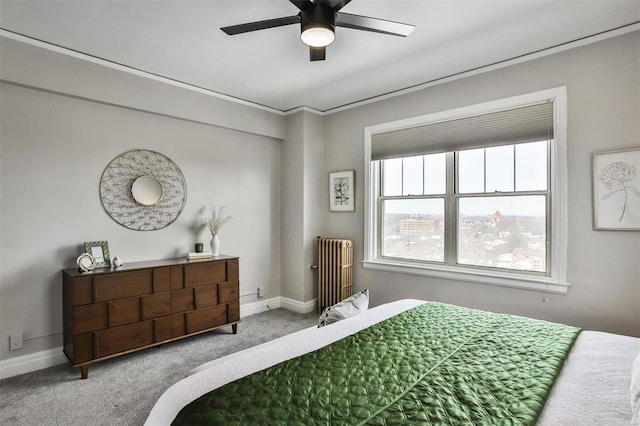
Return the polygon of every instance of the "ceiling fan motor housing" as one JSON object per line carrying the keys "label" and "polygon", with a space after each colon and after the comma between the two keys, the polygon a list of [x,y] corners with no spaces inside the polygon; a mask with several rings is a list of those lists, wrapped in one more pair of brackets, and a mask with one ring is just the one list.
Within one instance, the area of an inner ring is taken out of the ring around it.
{"label": "ceiling fan motor housing", "polygon": [[312,7],[302,9],[300,13],[301,33],[312,28],[326,28],[335,33],[335,24],[337,12],[333,8],[322,3],[316,4]]}

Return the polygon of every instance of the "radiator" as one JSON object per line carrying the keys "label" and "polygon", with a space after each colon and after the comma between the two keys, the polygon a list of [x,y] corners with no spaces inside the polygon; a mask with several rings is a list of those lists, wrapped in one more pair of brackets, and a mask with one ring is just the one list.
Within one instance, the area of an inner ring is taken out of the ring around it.
{"label": "radiator", "polygon": [[346,239],[324,238],[318,236],[318,306],[320,310],[332,305],[352,295],[353,291],[353,247],[352,240]]}

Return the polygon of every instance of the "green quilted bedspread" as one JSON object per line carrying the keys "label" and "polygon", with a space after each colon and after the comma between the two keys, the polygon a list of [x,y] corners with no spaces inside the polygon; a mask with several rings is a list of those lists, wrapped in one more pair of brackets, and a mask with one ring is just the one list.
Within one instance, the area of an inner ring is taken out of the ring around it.
{"label": "green quilted bedspread", "polygon": [[533,425],[542,409],[560,369],[579,332],[576,328],[527,318],[493,313],[431,302],[400,314],[323,348],[240,379],[208,393],[183,408],[174,421],[173,425],[381,425],[404,424],[436,425]]}

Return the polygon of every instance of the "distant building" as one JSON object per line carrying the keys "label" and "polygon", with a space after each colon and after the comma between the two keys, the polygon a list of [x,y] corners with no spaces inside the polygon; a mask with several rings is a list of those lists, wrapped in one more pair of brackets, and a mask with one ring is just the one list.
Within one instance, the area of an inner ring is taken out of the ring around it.
{"label": "distant building", "polygon": [[546,268],[546,254],[544,249],[536,248],[532,249],[514,249],[512,253],[512,264],[526,266],[526,269],[528,269],[540,271],[544,271]]}
{"label": "distant building", "polygon": [[425,235],[434,234],[439,231],[440,225],[439,220],[435,219],[424,219],[419,216],[414,215],[406,219],[400,220],[400,234],[409,235]]}
{"label": "distant building", "polygon": [[502,221],[502,216],[498,209],[492,216],[488,222],[489,226],[490,226],[493,228],[495,228],[498,223]]}

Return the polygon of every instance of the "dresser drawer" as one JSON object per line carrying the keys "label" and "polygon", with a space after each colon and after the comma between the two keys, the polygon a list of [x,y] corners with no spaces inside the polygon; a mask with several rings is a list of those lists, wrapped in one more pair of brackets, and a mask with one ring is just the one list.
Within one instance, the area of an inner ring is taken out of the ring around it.
{"label": "dresser drawer", "polygon": [[193,310],[195,307],[194,299],[193,288],[186,288],[188,289],[174,290],[171,291],[171,299],[170,303],[171,307],[171,313],[184,312],[184,311]]}
{"label": "dresser drawer", "polygon": [[139,321],[140,319],[140,297],[133,297],[135,298],[122,299],[106,302],[108,303],[109,317],[109,326],[112,327],[126,324]]}
{"label": "dresser drawer", "polygon": [[171,334],[172,338],[183,336],[186,334],[185,327],[185,313],[179,313],[171,315]]}
{"label": "dresser drawer", "polygon": [[94,333],[88,333],[80,335],[74,336],[73,341],[73,362],[78,363],[88,361],[94,358]]}
{"label": "dresser drawer", "polygon": [[170,267],[170,286],[171,290],[184,288],[184,267],[181,265],[175,265]]}
{"label": "dresser drawer", "polygon": [[211,285],[200,286],[194,288],[195,300],[195,308],[197,309],[218,304],[218,284],[209,284]]}
{"label": "dresser drawer", "polygon": [[96,332],[96,357],[102,357],[152,344],[154,341],[153,337],[154,333],[153,326],[153,321],[148,321],[140,322],[107,329]]}
{"label": "dresser drawer", "polygon": [[102,275],[98,275],[94,277],[94,281],[96,288],[96,294],[95,296],[96,302],[125,298],[153,293],[152,280],[152,269],[145,270],[117,273]]}
{"label": "dresser drawer", "polygon": [[191,287],[222,282],[227,280],[226,275],[226,262],[220,262],[193,263],[185,266],[185,275],[184,279],[185,283],[185,287]]}
{"label": "dresser drawer", "polygon": [[186,313],[186,332],[188,334],[222,325],[227,322],[227,305],[219,305],[215,306],[199,309]]}
{"label": "dresser drawer", "polygon": [[240,319],[240,310],[239,305],[240,307],[239,301],[235,301],[228,304],[228,322],[232,322],[239,321]]}
{"label": "dresser drawer", "polygon": [[73,307],[73,334],[76,335],[107,328],[108,324],[107,303],[103,303]]}
{"label": "dresser drawer", "polygon": [[73,306],[89,304],[93,302],[93,286],[91,276],[75,278],[74,277],[72,287],[73,285]]}
{"label": "dresser drawer", "polygon": [[228,281],[230,282],[219,283],[219,303],[227,303],[232,301],[239,300],[239,281]]}
{"label": "dresser drawer", "polygon": [[154,342],[161,342],[170,339],[172,336],[172,318],[170,315],[154,319]]}
{"label": "dresser drawer", "polygon": [[155,293],[162,292],[170,290],[170,286],[171,278],[170,267],[159,268],[153,269],[153,292]]}
{"label": "dresser drawer", "polygon": [[237,259],[232,259],[234,260],[229,260],[225,263],[227,263],[227,273],[226,280],[231,281],[235,280],[239,280],[239,260]]}
{"label": "dresser drawer", "polygon": [[163,316],[171,313],[171,295],[168,291],[166,292],[143,296],[141,298],[142,320]]}

